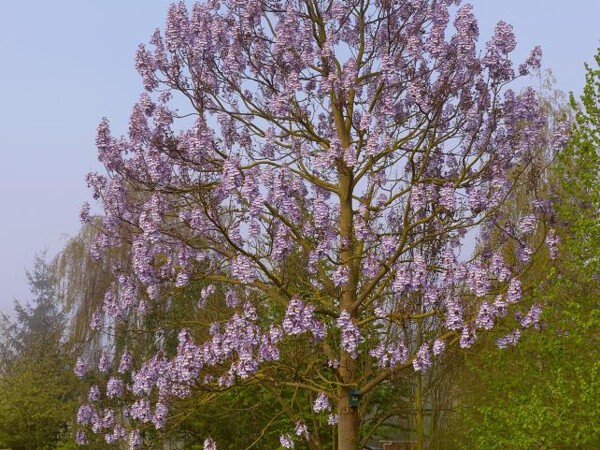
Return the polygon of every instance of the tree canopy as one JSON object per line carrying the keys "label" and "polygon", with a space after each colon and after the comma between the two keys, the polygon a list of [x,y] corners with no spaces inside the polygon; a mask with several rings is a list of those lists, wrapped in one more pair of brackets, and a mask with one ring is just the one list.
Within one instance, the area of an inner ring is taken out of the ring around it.
{"label": "tree canopy", "polygon": [[[523,331],[539,322],[540,305],[524,311],[522,278],[535,252],[546,244],[555,255],[556,234],[548,225],[548,208],[543,198],[533,198],[526,215],[508,215],[502,207],[536,165],[539,148],[563,148],[570,124],[550,119],[533,87],[515,93],[509,83],[540,67],[541,50],[537,48],[516,68],[509,57],[517,44],[511,26],[500,21],[483,49],[478,51],[479,30],[472,6],[458,1],[219,1],[210,0],[187,7],[183,1],[170,7],[164,32],[155,31],[148,46],[141,45],[135,61],[146,88],[132,112],[127,136],[113,137],[107,118],[100,123],[97,139],[98,154],[107,174],[91,173],[86,178],[104,212],[91,253],[97,260],[116,248],[129,248],[127,259],[111,263],[114,280],[92,320],[92,327],[129,338],[109,340],[97,363],[106,387],[80,406],[78,440],[85,443],[90,431],[103,434],[108,442],[126,441],[137,449],[153,429],[162,430],[175,403],[198,392],[224,393],[240,386],[266,386],[286,418],[277,438],[264,431],[259,438],[285,447],[359,449],[395,416],[378,399],[402,373],[425,372],[453,346],[468,347],[507,315],[521,314],[499,345],[513,346]],[[162,327],[148,328],[151,313],[166,314],[191,297],[198,312],[193,321],[181,314],[176,337]],[[139,335],[152,340],[152,352],[134,363],[128,343]],[[517,256],[509,261],[500,250],[510,241]],[[75,368],[80,377],[90,376],[83,358]],[[206,436],[205,449],[217,448],[213,437]],[[84,205],[81,218],[89,221],[89,205]]]}

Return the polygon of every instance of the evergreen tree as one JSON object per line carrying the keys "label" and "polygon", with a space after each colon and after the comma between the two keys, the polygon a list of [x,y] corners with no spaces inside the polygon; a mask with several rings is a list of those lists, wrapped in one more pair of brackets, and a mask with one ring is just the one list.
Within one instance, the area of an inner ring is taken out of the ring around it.
{"label": "evergreen tree", "polygon": [[7,315],[3,315],[0,327],[2,334],[0,345],[1,352],[0,395],[0,447],[8,447],[14,450],[51,449],[67,437],[68,427],[74,416],[78,381],[72,372],[72,361],[65,349],[63,341],[66,319],[62,306],[52,265],[46,261],[46,252],[36,256],[32,270],[26,272],[32,300],[25,303],[15,301],[16,318],[12,321]]}

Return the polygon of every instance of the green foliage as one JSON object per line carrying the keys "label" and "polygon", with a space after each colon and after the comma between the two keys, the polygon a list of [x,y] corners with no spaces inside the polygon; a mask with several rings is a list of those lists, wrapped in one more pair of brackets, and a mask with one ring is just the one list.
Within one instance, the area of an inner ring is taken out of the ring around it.
{"label": "green foliage", "polygon": [[[587,66],[587,83],[579,106],[572,97],[571,104],[575,111],[573,134],[567,149],[558,156],[558,162],[547,180],[548,190],[556,205],[556,224],[562,240],[559,260],[548,274],[542,261],[536,261],[529,276],[529,282],[538,287],[530,292],[530,298],[547,306],[542,317],[543,328],[525,335],[516,347],[501,351],[494,348],[495,335],[491,335],[479,343],[481,351],[465,360],[466,367],[456,384],[462,395],[459,413],[453,422],[453,431],[448,437],[448,448],[465,449],[600,449],[600,425],[597,402],[600,397],[600,283],[598,279],[600,264],[600,224],[598,212],[600,205],[600,107],[600,71]],[[600,64],[600,51],[595,60]]]}
{"label": "green foliage", "polygon": [[4,315],[1,327],[2,333],[0,371],[0,447],[8,447],[14,450],[50,449],[55,447],[62,441],[68,439],[69,424],[74,416],[76,409],[77,380],[72,372],[72,360],[66,351],[62,340],[65,326],[65,320],[56,288],[56,280],[51,267],[43,255],[36,257],[32,272],[27,273],[30,289],[33,299],[31,304],[15,303],[16,319],[13,323]]}
{"label": "green foliage", "polygon": [[72,419],[76,409],[76,399],[73,391],[77,381],[72,374],[66,358],[50,353],[43,357],[39,355],[34,358],[28,357],[20,358],[11,365],[10,370],[3,374],[0,380],[0,446],[15,450],[24,449],[51,449],[68,434],[68,424]]}
{"label": "green foliage", "polygon": [[[469,449],[533,449],[574,448],[595,449],[600,445],[596,402],[600,395],[600,363],[598,357],[598,339],[593,337],[593,329],[599,329],[599,317],[587,317],[580,307],[580,303],[570,302],[562,312],[568,313],[571,324],[557,318],[541,332],[527,334],[515,348],[503,351],[493,350],[493,342],[487,342],[479,356],[468,360],[467,374],[463,379],[465,394],[458,431],[454,448]],[[567,326],[568,330],[558,325]],[[580,297],[579,302],[586,301]]]}

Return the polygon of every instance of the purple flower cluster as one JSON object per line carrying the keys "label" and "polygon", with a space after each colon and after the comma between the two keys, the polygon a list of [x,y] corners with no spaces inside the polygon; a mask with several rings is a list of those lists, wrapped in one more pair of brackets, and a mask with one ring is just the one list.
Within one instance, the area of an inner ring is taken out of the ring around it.
{"label": "purple flower cluster", "polygon": [[130,432],[129,437],[129,448],[130,450],[134,450],[139,449],[142,445],[143,442],[139,430],[135,429]]}
{"label": "purple flower cluster", "polygon": [[205,305],[207,300],[215,291],[215,286],[211,284],[201,289],[199,299],[197,304],[198,308],[203,308]]}
{"label": "purple flower cluster", "polygon": [[531,51],[528,57],[523,64],[519,66],[519,75],[525,75],[529,74],[533,70],[538,70],[541,66],[542,54],[542,50],[540,46],[535,46]]}
{"label": "purple flower cluster", "polygon": [[150,403],[148,399],[143,398],[137,400],[133,403],[129,409],[129,413],[130,417],[144,423],[150,422],[152,417]]}
{"label": "purple flower cluster", "polygon": [[127,350],[125,350],[122,355],[120,361],[120,363],[118,369],[118,373],[122,374],[130,370],[132,365],[132,357],[131,353]]}
{"label": "purple flower cluster", "polygon": [[507,291],[506,298],[507,303],[516,303],[520,301],[522,296],[522,292],[521,283],[517,278],[513,278],[510,283]]}
{"label": "purple flower cluster", "polygon": [[101,329],[103,324],[103,318],[102,314],[98,311],[97,311],[93,313],[90,323],[90,328],[95,331],[97,331]]}
{"label": "purple flower cluster", "polygon": [[256,274],[254,266],[251,260],[247,256],[243,255],[238,255],[232,262],[231,268],[232,276],[238,279],[243,283],[250,283],[254,281],[256,277]]}
{"label": "purple flower cluster", "polygon": [[410,198],[412,206],[416,210],[420,210],[426,206],[426,194],[423,185],[419,184],[413,184],[411,190],[411,194]]}
{"label": "purple flower cluster", "polygon": [[469,348],[473,346],[476,340],[477,335],[476,337],[475,330],[470,326],[466,324],[463,328],[459,342],[460,348]]}
{"label": "purple flower cluster", "polygon": [[107,382],[106,394],[108,398],[118,398],[122,397],[125,391],[125,384],[120,378],[112,377]]}
{"label": "purple flower cluster", "polygon": [[81,431],[77,431],[75,435],[75,440],[76,444],[80,445],[84,445],[88,443],[88,440],[86,435],[84,431],[80,430]]}
{"label": "purple flower cluster", "polygon": [[546,245],[548,246],[550,258],[552,259],[556,259],[558,255],[558,246],[560,242],[560,238],[554,229],[550,229],[546,237]]}
{"label": "purple flower cluster", "polygon": [[100,400],[100,391],[98,386],[94,384],[90,388],[88,395],[88,400],[91,402],[96,402]]}
{"label": "purple flower cluster", "polygon": [[480,306],[476,321],[476,327],[481,328],[488,330],[492,329],[494,325],[494,320],[495,312],[493,307],[489,305],[485,300]]}
{"label": "purple flower cluster", "polygon": [[343,285],[344,284],[348,281],[348,275],[349,271],[347,266],[345,265],[339,265],[338,267],[332,275],[332,281],[334,285],[338,287]]}
{"label": "purple flower cluster", "polygon": [[158,402],[155,407],[154,413],[151,420],[154,425],[156,429],[160,429],[165,426],[168,414],[168,409],[165,404]]}
{"label": "purple flower cluster", "polygon": [[86,376],[87,372],[87,368],[84,362],[81,358],[77,358],[76,364],[74,370],[75,375],[80,378],[84,378]]}
{"label": "purple flower cluster", "polygon": [[325,326],[316,319],[314,311],[315,309],[314,305],[305,305],[299,296],[295,296],[289,301],[282,325],[283,331],[289,335],[298,335],[307,332],[311,332],[313,336],[316,340],[322,340],[325,336]]}
{"label": "purple flower cluster", "polygon": [[487,53],[483,60],[484,63],[492,75],[500,81],[507,81],[515,76],[511,61],[506,56],[513,51],[516,45],[516,41],[513,31],[512,26],[502,21],[500,21],[497,25],[491,40],[487,44]]}
{"label": "purple flower cluster", "polygon": [[428,370],[431,365],[431,362],[429,348],[427,344],[422,344],[416,354],[412,362],[414,370],[417,372],[424,372]]}
{"label": "purple flower cluster", "polygon": [[520,323],[523,328],[528,328],[531,326],[537,326],[541,317],[542,309],[541,305],[535,303],[530,309],[526,315],[521,319]]}
{"label": "purple flower cluster", "polygon": [[237,166],[239,162],[231,159],[226,159],[223,165],[223,176],[222,181],[221,188],[225,193],[229,193],[233,191],[241,185],[241,181],[242,179],[241,174]]}
{"label": "purple flower cluster", "polygon": [[467,284],[473,293],[478,297],[482,297],[486,295],[489,291],[490,287],[490,283],[487,270],[478,262],[470,268],[469,276],[467,280]]}
{"label": "purple flower cluster", "polygon": [[446,347],[446,345],[445,341],[440,339],[436,339],[434,342],[432,349],[434,355],[437,356],[441,355],[444,351]]}
{"label": "purple flower cluster", "polygon": [[446,298],[445,301],[446,311],[447,309],[445,325],[448,329],[457,330],[463,327],[463,309],[458,299],[452,298]]}
{"label": "purple flower cluster", "polygon": [[82,425],[86,425],[91,423],[94,418],[97,418],[97,414],[94,408],[88,404],[84,404],[79,406],[76,420],[78,424]]}
{"label": "purple flower cluster", "polygon": [[521,233],[525,234],[529,234],[535,231],[537,220],[536,216],[532,214],[531,214],[522,218],[520,224],[520,229]]}
{"label": "purple flower cluster", "polygon": [[496,340],[496,344],[499,348],[503,349],[516,345],[521,336],[521,331],[517,329],[510,333]]}
{"label": "purple flower cluster", "polygon": [[312,408],[315,413],[319,413],[325,411],[329,411],[331,410],[331,406],[328,397],[322,392],[320,392],[317,396]]}
{"label": "purple flower cluster", "polygon": [[377,359],[377,366],[384,368],[393,367],[399,364],[405,363],[408,359],[408,350],[402,342],[389,345],[385,345],[383,341],[379,345],[371,349],[369,355]]}
{"label": "purple flower cluster", "polygon": [[360,342],[360,330],[347,311],[343,310],[336,321],[336,324],[340,330],[341,349],[350,354],[352,358],[356,358],[358,355],[358,346]]}
{"label": "purple flower cluster", "polygon": [[450,183],[445,185],[440,189],[439,196],[439,203],[446,211],[450,213],[454,212],[455,206],[455,190],[453,185]]}
{"label": "purple flower cluster", "polygon": [[395,278],[393,282],[393,286],[397,293],[401,293],[409,286],[411,285],[411,276],[408,267],[405,265],[401,265],[396,272]]}
{"label": "purple flower cluster", "polygon": [[285,434],[280,436],[280,442],[281,446],[285,449],[293,449],[295,446],[294,442],[289,434]]}
{"label": "purple flower cluster", "polygon": [[299,420],[295,425],[295,432],[296,436],[302,437],[306,439],[307,441],[310,437],[310,433],[309,435],[308,429],[304,420]]}
{"label": "purple flower cluster", "polygon": [[105,441],[106,443],[111,444],[117,443],[119,441],[125,441],[127,437],[127,432],[124,426],[118,423],[114,427],[112,431],[104,435]]}

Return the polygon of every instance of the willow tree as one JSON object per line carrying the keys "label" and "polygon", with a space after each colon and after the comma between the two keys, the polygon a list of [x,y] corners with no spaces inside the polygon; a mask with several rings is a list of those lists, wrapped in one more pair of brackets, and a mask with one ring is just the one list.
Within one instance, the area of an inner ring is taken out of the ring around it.
{"label": "willow tree", "polygon": [[[534,147],[564,145],[564,126],[550,141],[546,137],[547,119],[532,87],[516,93],[506,85],[540,66],[541,51],[537,47],[516,69],[508,56],[517,45],[510,25],[499,21],[486,47],[478,51],[478,25],[471,5],[456,0],[348,1],[207,1],[194,4],[189,12],[183,2],[170,6],[165,31],[155,31],[148,46],[140,46],[135,60],[146,90],[132,110],[128,136],[112,137],[107,119],[100,123],[96,145],[107,175],[92,173],[86,178],[104,211],[103,225],[93,250],[96,257],[126,241],[131,247],[128,264],[115,265],[116,280],[98,313],[135,326],[153,304],[172,305],[179,293],[199,287],[198,309],[220,294],[231,319],[205,323],[206,339],[199,341],[182,328],[176,350],[172,355],[158,343],[155,356],[132,367],[128,354],[106,352],[99,367],[108,374],[110,357],[116,358],[103,410],[92,402],[82,405],[78,420],[111,441],[128,440],[133,449],[142,443],[144,423],[164,427],[171,399],[188,396],[197,389],[224,390],[235,384],[257,382],[290,388],[313,401],[311,409],[291,398],[282,408],[289,419],[289,432],[279,436],[283,448],[304,442],[311,448],[326,448],[332,441],[319,439],[330,426],[338,449],[359,449],[374,432],[362,426],[382,404],[371,400],[402,371],[426,371],[435,357],[454,344],[469,348],[479,333],[493,327],[495,319],[518,307],[522,294],[519,277],[533,250],[527,240],[544,208],[516,223],[497,219],[497,212],[518,181],[518,173],[532,163]],[[510,266],[485,238],[496,226],[521,246],[519,261]],[[514,345],[522,328],[537,320],[538,310],[521,312],[525,320],[504,341]],[[475,257],[468,257],[469,238],[479,231],[482,237]],[[127,419],[107,404],[117,397]],[[306,350],[301,358],[288,357],[300,344]],[[289,264],[290,258],[300,262],[298,271]],[[208,436],[204,448],[217,447]],[[83,377],[86,367],[79,363],[77,370]]]}

